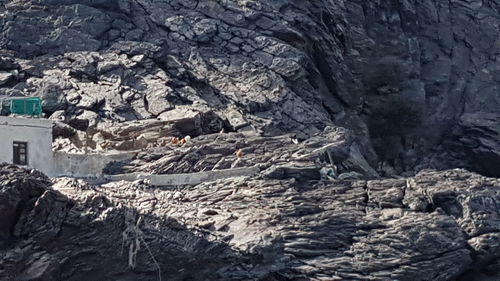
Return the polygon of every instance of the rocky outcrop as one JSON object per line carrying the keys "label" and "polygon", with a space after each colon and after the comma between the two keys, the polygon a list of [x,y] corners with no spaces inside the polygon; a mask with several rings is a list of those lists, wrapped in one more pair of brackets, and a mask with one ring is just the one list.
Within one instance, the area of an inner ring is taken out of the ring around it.
{"label": "rocky outcrop", "polygon": [[0,178],[0,210],[1,214],[0,223],[0,247],[5,247],[6,244],[10,243],[16,225],[22,213],[31,208],[35,200],[42,195],[50,184],[49,178],[39,172],[35,171],[28,172],[20,169],[14,166],[8,166],[1,163]]}
{"label": "rocky outcrop", "polygon": [[[362,153],[374,168],[381,161],[386,174],[410,172],[428,167],[440,168],[465,167],[484,173],[484,168],[476,161],[478,153],[469,154],[464,160],[443,144],[453,138],[453,131],[468,114],[498,114],[497,48],[497,4],[478,1],[459,1],[439,3],[430,0],[383,3],[376,1],[181,1],[156,1],[118,0],[108,1],[2,0],[0,39],[0,94],[42,96],[45,114],[63,111],[68,122],[74,118],[89,120],[91,128],[99,125],[109,127],[121,122],[149,119],[176,120],[190,136],[211,133],[224,128],[228,131],[250,131],[269,136],[294,133],[300,138],[308,138],[330,125],[343,126],[354,131]],[[498,155],[478,156],[490,166],[498,162]],[[492,141],[499,143],[498,135]]]}
{"label": "rocky outcrop", "polygon": [[[2,46],[14,52],[14,57],[27,59],[26,64],[19,69],[25,76],[16,90],[32,92],[43,97],[45,111],[48,115],[57,110],[65,110],[71,117],[77,117],[89,111],[98,113],[97,121],[126,121],[158,117],[167,120],[184,108],[196,114],[205,112],[207,108],[214,110],[217,117],[227,121],[233,131],[251,125],[262,133],[273,134],[294,131],[309,135],[331,122],[329,113],[322,105],[321,97],[305,93],[318,91],[320,81],[308,81],[308,67],[317,72],[308,57],[306,40],[291,23],[302,16],[294,11],[277,17],[274,11],[291,9],[287,4],[263,3],[246,3],[206,1],[202,3],[114,1],[109,3],[90,1],[73,1],[62,3],[55,1],[43,1],[39,3],[10,1],[6,5]],[[60,20],[54,21],[49,15],[58,16]],[[335,55],[340,58],[340,53],[336,50]],[[23,36],[17,34],[22,28]],[[281,123],[272,123],[281,118]],[[32,21],[44,17],[43,21]],[[293,46],[295,42],[304,46]],[[343,107],[337,106],[337,112]]]}
{"label": "rocky outcrop", "polygon": [[[399,1],[382,3],[377,1],[346,1],[347,20],[351,32],[346,35],[352,45],[352,51],[347,55],[356,77],[361,81],[364,101],[362,112],[369,127],[375,148],[381,158],[392,163],[400,171],[420,165],[437,168],[465,167],[491,175],[495,174],[481,166],[498,167],[498,155],[487,151],[500,142],[495,123],[487,120],[498,116],[500,97],[498,93],[498,81],[494,78],[498,73],[498,30],[496,26],[499,20],[497,2],[465,1],[439,2],[429,1]],[[470,131],[488,131],[486,138]],[[476,151],[465,155],[456,152],[464,149]],[[466,136],[453,134],[457,131],[467,131]],[[418,160],[417,154],[426,155],[423,160]],[[462,138],[461,142],[455,142],[455,138]],[[456,144],[452,146],[446,145],[450,141]],[[489,144],[482,145],[484,138]]]}
{"label": "rocky outcrop", "polygon": [[[107,166],[108,174],[134,173],[171,174],[222,170],[237,167],[259,167],[257,176],[228,179],[173,190],[156,188],[140,181],[91,184],[71,179],[58,179],[51,185],[45,175],[0,165],[0,280],[25,280],[323,280],[472,280],[470,269],[498,271],[499,181],[454,168],[464,168],[498,178],[500,163],[498,29],[500,2],[476,0],[438,1],[425,0],[403,1],[347,0],[341,1],[83,0],[0,0],[0,103],[4,96],[41,96],[45,115],[55,121],[54,149],[75,152],[115,150],[138,150],[136,158]],[[335,181],[326,181],[321,169],[338,167]],[[170,137],[193,137],[186,145],[171,145]],[[233,154],[240,148],[244,156]]]}
{"label": "rocky outcrop", "polygon": [[453,133],[456,139],[456,143],[449,144],[457,151],[465,152],[465,157],[470,160],[469,167],[479,167],[481,172],[484,174],[496,177],[500,177],[500,172],[498,168],[500,165],[500,121],[500,115],[492,113],[477,113],[473,114],[465,114],[461,117],[459,125]]}
{"label": "rocky outcrop", "polygon": [[[241,167],[256,167],[265,172],[268,178],[273,179],[282,177],[286,178],[295,173],[298,180],[315,179],[320,179],[320,168],[325,167],[335,167],[337,173],[357,172],[366,178],[375,178],[379,176],[362,155],[356,142],[351,132],[340,127],[328,127],[322,132],[317,134],[305,141],[300,141],[293,135],[288,135],[269,138],[238,133],[228,133],[205,135],[191,140],[185,144],[173,144],[168,140],[158,147],[140,152],[130,161],[111,163],[104,172],[111,174],[142,173],[163,174],[175,174],[227,169]],[[234,152],[241,150],[243,156],[239,157]]]}
{"label": "rocky outcrop", "polygon": [[470,173],[464,170],[425,171],[409,179],[302,181],[291,178],[271,180],[260,177],[235,178],[172,190],[155,188],[142,182],[115,182],[93,185],[74,179],[55,179],[52,187],[47,186],[46,178],[17,168],[2,165],[0,199],[25,203],[16,217],[2,211],[0,221],[12,226],[9,243],[0,248],[0,276],[2,280],[186,280],[453,280],[471,268],[478,269],[493,265],[500,257],[498,250],[500,224],[498,206],[500,181]]}

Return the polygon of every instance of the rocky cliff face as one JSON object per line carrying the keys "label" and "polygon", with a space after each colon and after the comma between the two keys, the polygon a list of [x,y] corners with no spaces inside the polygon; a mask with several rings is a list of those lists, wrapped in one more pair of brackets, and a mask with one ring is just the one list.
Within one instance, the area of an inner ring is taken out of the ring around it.
{"label": "rocky cliff face", "polygon": [[114,123],[148,119],[158,119],[181,124],[185,134],[198,135],[216,132],[223,128],[229,131],[250,131],[271,136],[295,132],[298,138],[306,138],[333,124],[353,129],[365,156],[374,167],[383,160],[394,174],[428,167],[439,168],[464,167],[497,177],[499,171],[486,168],[499,162],[498,110],[500,96],[498,92],[498,3],[494,1],[454,1],[439,3],[432,1],[271,1],[229,1],[71,0],[3,0],[0,6],[1,26],[0,93],[11,95],[38,95],[44,99],[44,111],[54,119],[62,119],[79,130],[71,142],[81,146],[84,131],[90,129],[92,147],[98,147],[111,133],[100,133]]}
{"label": "rocky cliff face", "polygon": [[[56,179],[51,187],[46,177],[3,165],[0,169],[0,205],[13,212],[8,216],[2,211],[0,245],[0,276],[2,280],[69,280],[304,280],[453,280],[473,268],[498,273],[500,230],[499,195],[500,181],[459,170],[441,172],[425,171],[410,179],[396,179],[323,182],[315,180],[267,179],[262,174],[251,178],[237,178],[175,190],[153,188],[142,182],[117,182],[99,185],[90,185],[80,180]],[[482,280],[477,273],[462,280]]]}
{"label": "rocky cliff face", "polygon": [[[463,165],[486,174],[499,176],[498,172],[477,165],[481,162],[498,167],[499,135],[498,124],[499,116],[500,96],[497,79],[499,63],[498,58],[500,47],[498,39],[499,5],[496,1],[452,1],[446,2],[424,1],[387,1],[383,4],[376,1],[346,1],[347,18],[354,52],[348,55],[349,65],[355,69],[356,76],[362,81],[366,110],[364,115],[379,155],[393,157],[395,151],[387,150],[387,136],[391,136],[390,141],[398,146],[397,150],[405,151],[400,157],[404,165],[414,157],[404,155],[420,150],[434,152],[436,157],[430,157],[425,165],[435,166]],[[442,161],[443,156],[449,160]]]}
{"label": "rocky cliff face", "polygon": [[[183,173],[251,166],[259,168],[258,175],[172,189],[154,187],[143,181],[90,184],[77,179],[49,179],[39,173],[0,165],[0,280],[65,280],[477,280],[498,280],[500,231],[499,180],[487,176],[500,177],[499,11],[500,1],[362,0],[201,0],[0,0],[0,96],[42,96],[45,115],[55,121],[56,150],[143,150],[132,160],[107,166],[107,173]],[[334,163],[339,174],[336,180],[325,180],[319,169]],[[170,136],[193,136],[188,145],[170,145]],[[243,158],[233,155],[237,148],[243,148]]]}

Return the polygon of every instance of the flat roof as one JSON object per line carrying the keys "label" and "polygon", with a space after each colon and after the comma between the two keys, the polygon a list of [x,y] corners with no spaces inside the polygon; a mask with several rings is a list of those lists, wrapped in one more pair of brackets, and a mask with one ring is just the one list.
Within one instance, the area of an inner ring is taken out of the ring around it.
{"label": "flat roof", "polygon": [[46,128],[51,129],[53,125],[53,121],[48,119],[35,118],[19,117],[4,116],[0,116],[0,126],[20,126],[33,127]]}

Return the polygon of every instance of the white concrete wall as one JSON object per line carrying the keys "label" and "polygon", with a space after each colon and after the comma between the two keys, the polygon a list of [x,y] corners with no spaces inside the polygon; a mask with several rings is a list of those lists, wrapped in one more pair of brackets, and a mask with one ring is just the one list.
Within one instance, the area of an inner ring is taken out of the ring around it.
{"label": "white concrete wall", "polygon": [[52,165],[53,161],[52,146],[52,121],[44,119],[13,117],[0,116],[0,162],[13,163],[13,141],[28,142],[28,167],[39,170],[50,176],[53,175]]}
{"label": "white concrete wall", "polygon": [[244,168],[227,169],[223,170],[207,171],[195,173],[179,174],[175,174],[155,175],[140,173],[117,175],[105,175],[104,177],[109,180],[119,181],[117,180],[133,181],[139,179],[144,179],[149,180],[152,185],[161,186],[194,185],[207,182],[234,177],[247,176],[252,176],[258,174],[260,170],[256,167],[242,167]]}
{"label": "white concrete wall", "polygon": [[61,176],[84,177],[101,177],[103,174],[103,170],[107,165],[113,161],[121,161],[131,159],[135,156],[135,152],[126,153],[106,154],[71,154],[64,152],[54,152],[54,176]]}

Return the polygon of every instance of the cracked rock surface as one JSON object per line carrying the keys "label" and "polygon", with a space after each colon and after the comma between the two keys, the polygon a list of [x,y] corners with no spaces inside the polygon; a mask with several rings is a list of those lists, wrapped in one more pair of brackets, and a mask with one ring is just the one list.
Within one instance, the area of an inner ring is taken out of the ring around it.
{"label": "cracked rock surface", "polygon": [[[447,1],[417,0],[216,0],[0,0],[0,104],[0,115],[10,113],[3,97],[41,96],[44,115],[54,121],[54,149],[75,153],[119,151],[137,152],[133,160],[109,164],[106,173],[174,174],[257,166],[259,175],[173,188],[152,187],[146,181],[93,183],[67,178],[51,180],[37,172],[0,164],[0,281],[169,280],[440,280],[481,281],[500,280],[500,182],[500,63],[500,1],[461,0]],[[321,167],[334,163],[340,175],[333,181],[322,180]],[[171,138],[191,136],[186,145],[171,145]],[[234,155],[241,148],[243,157]]]}
{"label": "cracked rock surface", "polygon": [[0,261],[0,278],[7,280],[159,280],[159,270],[163,280],[454,280],[468,270],[494,265],[500,256],[498,250],[500,219],[498,204],[500,181],[461,170],[436,171],[426,170],[409,179],[298,181],[292,178],[276,180],[264,179],[260,176],[249,178],[236,178],[177,189],[159,189],[140,182],[114,182],[96,185],[69,178],[56,179],[51,183],[42,175],[10,166],[0,166],[0,207],[8,203],[16,212],[15,219],[2,213],[0,223],[12,230],[1,236]]}
{"label": "cracked rock surface", "polygon": [[[183,145],[174,145],[167,139],[165,143],[157,147],[138,152],[134,158],[128,161],[111,163],[106,169],[105,173],[110,174],[144,173],[159,174],[176,174],[229,169],[243,167],[251,167],[256,166],[266,174],[268,178],[281,178],[294,177],[298,179],[319,179],[321,167],[332,164],[336,165],[338,174],[354,172],[365,178],[373,178],[378,176],[377,172],[373,169],[362,155],[359,148],[351,132],[340,127],[328,127],[323,131],[304,141],[300,142],[291,135],[272,137],[249,136],[238,133],[204,135],[194,139]],[[237,157],[235,153],[239,148],[243,152],[242,157]]]}
{"label": "cracked rock surface", "polygon": [[[383,165],[383,175],[411,173],[426,168],[446,169],[460,167],[491,176],[499,176],[498,169],[487,168],[498,163],[499,137],[495,122],[473,122],[470,117],[497,121],[500,102],[498,75],[499,2],[478,0],[438,2],[429,0],[381,2],[352,0],[334,1],[295,1],[185,0],[165,1],[142,0],[1,0],[0,8],[0,95],[42,96],[45,114],[56,120],[62,120],[78,130],[72,138],[60,142],[60,149],[74,145],[81,146],[84,132],[91,134],[90,145],[93,149],[108,149],[107,141],[117,141],[106,131],[120,123],[163,121],[177,124],[178,134],[196,136],[221,131],[253,132],[268,137],[292,132],[304,140],[331,125],[342,126],[354,131],[362,153],[372,166]],[[113,146],[120,149],[143,148],[144,144],[118,143]],[[455,132],[467,131],[466,139],[457,138]],[[149,130],[145,130],[146,139],[154,139]]]}

